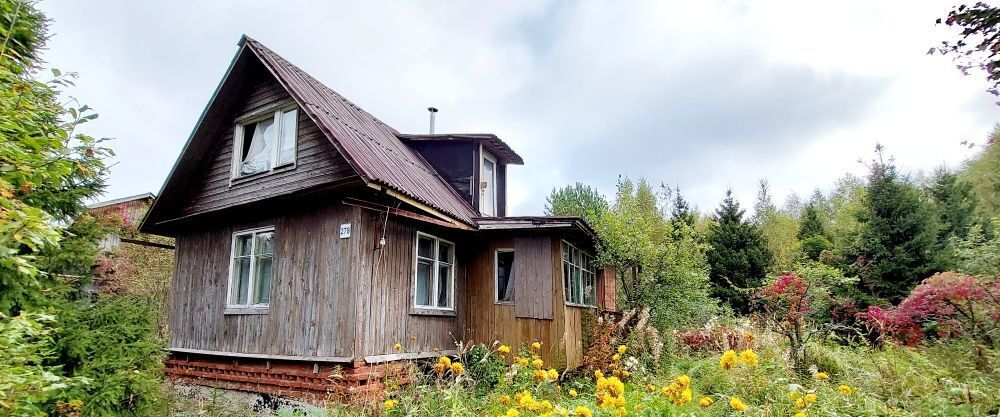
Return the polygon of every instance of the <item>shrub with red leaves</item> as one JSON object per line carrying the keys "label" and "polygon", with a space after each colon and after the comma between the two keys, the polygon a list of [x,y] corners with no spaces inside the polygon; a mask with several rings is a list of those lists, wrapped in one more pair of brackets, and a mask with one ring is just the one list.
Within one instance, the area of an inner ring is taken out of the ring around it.
{"label": "shrub with red leaves", "polygon": [[1000,328],[997,324],[1000,319],[1000,281],[965,275],[955,272],[944,272],[925,279],[895,308],[885,309],[873,306],[858,316],[879,339],[890,337],[903,344],[913,346],[928,337],[943,339],[969,336],[993,346]]}

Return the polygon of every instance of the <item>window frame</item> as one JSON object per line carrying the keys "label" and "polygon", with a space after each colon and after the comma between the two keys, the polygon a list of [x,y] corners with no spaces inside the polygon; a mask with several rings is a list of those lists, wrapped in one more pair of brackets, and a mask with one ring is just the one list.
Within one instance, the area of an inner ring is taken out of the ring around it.
{"label": "window frame", "polygon": [[[234,304],[232,300],[235,268],[237,255],[237,239],[242,236],[251,235],[250,262],[250,269],[247,284],[247,297],[248,303],[254,299],[256,288],[256,267],[258,254],[256,253],[257,235],[262,233],[271,232],[276,237],[274,225],[234,231],[231,239],[231,247],[229,271],[226,290],[226,311],[230,314],[241,313],[266,312],[269,308],[269,303],[245,304]],[[268,289],[270,301],[270,291],[274,284],[277,256],[272,248],[271,258],[272,264],[270,283]]]}
{"label": "window frame", "polygon": [[[255,112],[237,119],[234,127],[231,178],[231,183],[254,177],[294,168],[297,163],[298,142],[300,125],[299,121],[300,107],[294,104],[284,104]],[[275,145],[269,155],[269,170],[246,174],[241,174],[243,161],[243,151],[246,126],[257,122],[272,119],[274,128],[278,136]],[[283,132],[282,115],[291,111],[295,111],[295,121],[294,136],[292,140],[292,161],[282,164],[277,163],[280,153],[281,136]]]}
{"label": "window frame", "polygon": [[[594,256],[588,252],[565,240],[561,240],[563,247],[560,248],[561,264],[561,269],[563,277],[564,303],[569,306],[588,308],[597,308],[597,272],[594,266]],[[572,301],[570,294],[572,274],[572,267],[580,268],[580,274],[579,293],[577,294],[580,302]],[[590,293],[593,304],[587,304],[585,291],[587,278],[584,274],[589,274],[593,282],[591,294]],[[589,261],[589,268],[586,268],[582,265],[576,265],[573,261],[573,251],[575,250],[585,257],[585,261]],[[567,260],[563,254],[564,248],[569,248],[569,260]],[[567,271],[566,264],[570,264],[570,277],[566,277]]]}
{"label": "window frame", "polygon": [[[414,264],[411,304],[412,308],[416,311],[424,310],[425,311],[429,310],[439,312],[454,312],[456,309],[455,302],[456,282],[455,278],[456,272],[457,247],[454,242],[423,232],[417,231],[414,241]],[[432,305],[421,305],[417,304],[417,300],[418,266],[421,259],[429,259],[419,255],[419,242],[421,237],[433,240],[434,244],[432,253],[436,256],[432,261],[431,274],[431,286],[429,295],[429,299],[432,303],[436,303],[440,282],[440,267],[442,263],[449,266],[449,281],[450,285],[449,292],[449,306],[443,307]],[[443,242],[449,244],[452,248],[450,262],[442,262],[438,258],[440,255],[440,244]]]}
{"label": "window frame", "polygon": [[[495,304],[506,305],[511,305],[515,304],[516,296],[516,287],[513,300],[506,301],[499,299],[499,256],[501,252],[506,253],[515,253],[514,248],[497,248],[494,252],[494,286],[493,291]],[[516,275],[512,277],[516,280]],[[512,284],[509,281],[508,286]],[[511,268],[513,268],[513,264],[512,262]]]}
{"label": "window frame", "polygon": [[[498,176],[498,165],[497,158],[484,149],[481,149],[480,172],[480,184],[479,188],[480,198],[480,213],[485,216],[490,217],[496,217],[498,210],[498,188],[497,184]],[[486,196],[486,192],[482,186],[482,182],[484,182],[483,175],[485,168],[485,161],[489,160],[493,164],[492,177],[491,176],[490,181],[492,192],[492,203],[491,212],[487,213],[484,209],[484,205]]]}

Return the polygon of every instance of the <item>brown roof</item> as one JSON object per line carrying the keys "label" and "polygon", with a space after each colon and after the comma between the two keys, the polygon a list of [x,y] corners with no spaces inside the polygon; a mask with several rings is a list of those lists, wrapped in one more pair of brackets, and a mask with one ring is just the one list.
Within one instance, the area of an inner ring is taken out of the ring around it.
{"label": "brown roof", "polygon": [[498,158],[504,163],[522,165],[524,164],[523,159],[511,148],[494,134],[478,134],[400,134],[399,137],[405,141],[468,141],[481,143],[489,152]]}
{"label": "brown roof", "polygon": [[307,114],[329,138],[365,181],[379,184],[423,203],[469,225],[475,225],[473,218],[479,214],[442,179],[434,169],[418,154],[400,140],[398,132],[321,83],[262,44],[244,35],[241,43],[249,48],[288,91]]}
{"label": "brown roof", "polygon": [[597,234],[583,218],[572,216],[511,216],[507,217],[482,217],[476,219],[479,230],[514,230],[537,229],[577,229],[593,239],[597,240]]}

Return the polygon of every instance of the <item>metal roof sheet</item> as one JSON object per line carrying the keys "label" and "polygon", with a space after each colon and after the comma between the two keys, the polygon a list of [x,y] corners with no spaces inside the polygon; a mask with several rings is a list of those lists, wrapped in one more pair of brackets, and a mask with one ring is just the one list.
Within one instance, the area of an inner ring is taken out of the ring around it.
{"label": "metal roof sheet", "polygon": [[423,158],[399,139],[398,132],[315,79],[262,44],[248,37],[244,37],[243,41],[276,77],[309,116],[331,140],[365,180],[379,184],[445,213],[466,224],[475,225],[473,218],[479,215],[472,207],[448,185]]}

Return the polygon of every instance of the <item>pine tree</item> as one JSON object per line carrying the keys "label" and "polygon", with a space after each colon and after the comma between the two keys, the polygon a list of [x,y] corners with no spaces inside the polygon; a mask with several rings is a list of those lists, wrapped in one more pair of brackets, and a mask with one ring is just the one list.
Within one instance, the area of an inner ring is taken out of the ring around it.
{"label": "pine tree", "polygon": [[689,227],[694,227],[696,218],[695,214],[691,210],[688,202],[683,197],[678,186],[674,191],[674,196],[671,211],[671,221],[674,225],[676,229],[678,225],[683,224]]}
{"label": "pine tree", "polygon": [[579,182],[572,185],[568,185],[562,188],[554,189],[546,199],[545,214],[552,216],[574,216],[584,218],[592,227],[602,214],[608,210],[608,203],[602,195],[594,188]]}
{"label": "pine tree", "polygon": [[858,214],[858,219],[862,226],[854,259],[859,271],[861,289],[872,296],[895,303],[901,300],[918,282],[941,270],[937,258],[937,227],[932,209],[921,200],[917,189],[901,177],[891,159],[886,161],[882,154],[882,147],[878,145],[876,159],[872,161],[868,178],[867,193],[863,201],[863,208]]}
{"label": "pine tree", "polygon": [[798,238],[803,240],[809,237],[818,235],[822,236],[826,236],[825,228],[814,205],[810,204],[804,208],[798,234]]}
{"label": "pine tree", "polygon": [[749,313],[749,298],[746,291],[742,290],[759,286],[768,271],[772,256],[760,231],[756,226],[744,219],[744,211],[735,200],[730,189],[715,213],[715,222],[710,226],[707,240],[712,249],[708,254],[708,260],[710,267],[710,278],[714,296],[726,302],[738,313]]}
{"label": "pine tree", "polygon": [[933,203],[940,226],[939,239],[942,244],[946,244],[950,237],[963,238],[968,234],[969,228],[976,222],[975,211],[977,202],[970,183],[959,180],[958,175],[942,167],[936,170],[926,189],[928,195]]}

